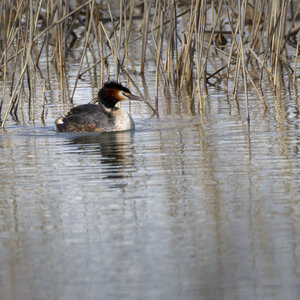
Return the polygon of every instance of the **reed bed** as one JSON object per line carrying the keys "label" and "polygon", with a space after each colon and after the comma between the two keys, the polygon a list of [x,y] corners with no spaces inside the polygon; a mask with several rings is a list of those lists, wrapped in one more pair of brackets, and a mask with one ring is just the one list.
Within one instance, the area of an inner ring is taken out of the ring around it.
{"label": "reed bed", "polygon": [[[262,81],[267,79],[275,94],[283,72],[291,78],[292,84],[297,85],[297,61],[299,45],[299,1],[287,0],[160,0],[133,0],[107,1],[85,0],[81,1],[57,0],[22,0],[18,1],[2,0],[0,4],[0,78],[3,87],[0,102],[0,122],[3,129],[9,114],[15,119],[26,110],[30,120],[34,121],[35,111],[39,110],[42,121],[47,103],[46,92],[51,89],[50,69],[54,69],[60,79],[60,88],[64,96],[62,100],[72,101],[80,79],[87,73],[94,73],[98,89],[108,77],[112,68],[114,75],[114,79],[118,80],[121,74],[134,84],[130,74],[144,74],[147,70],[146,65],[148,61],[155,62],[156,81],[155,96],[157,103],[159,96],[159,87],[173,85],[179,94],[187,92],[197,100],[199,110],[204,111],[210,86],[223,87],[238,108],[241,100],[238,96],[239,88],[243,89],[247,121],[250,117],[248,95],[249,89],[253,89],[262,103],[262,109],[267,109],[268,104],[264,97]],[[80,60],[75,82],[70,90],[64,76],[68,70],[67,57],[78,49],[77,43],[81,48]],[[132,46],[140,48],[140,59],[132,62],[130,52]],[[136,36],[132,36],[132,24],[141,32]],[[43,95],[38,102],[32,95],[38,91]]]}

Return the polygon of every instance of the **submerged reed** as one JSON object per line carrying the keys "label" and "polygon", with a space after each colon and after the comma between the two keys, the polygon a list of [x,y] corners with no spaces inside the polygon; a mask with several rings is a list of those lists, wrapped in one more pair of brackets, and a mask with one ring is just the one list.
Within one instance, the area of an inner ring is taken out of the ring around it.
{"label": "submerged reed", "polygon": [[[48,0],[24,0],[20,1],[2,0],[0,4],[0,77],[3,89],[0,95],[0,115],[1,127],[4,127],[9,114],[17,121],[25,110],[30,121],[34,122],[34,111],[39,111],[42,121],[45,114],[46,94],[50,89],[51,82],[49,69],[56,69],[62,94],[71,101],[76,91],[77,83],[86,72],[92,72],[98,88],[110,73],[110,62],[113,66],[115,80],[119,78],[120,72],[131,81],[130,72],[141,73],[147,72],[146,63],[150,61],[155,63],[156,81],[156,101],[160,85],[174,85],[180,93],[187,91],[192,95],[197,95],[200,110],[205,110],[208,85],[223,85],[229,92],[229,81],[232,87],[232,98],[239,108],[238,89],[243,86],[246,116],[249,121],[248,91],[252,87],[263,105],[264,110],[268,107],[262,88],[262,78],[267,76],[274,91],[278,88],[281,70],[292,75],[293,84],[297,84],[296,68],[299,44],[299,2],[291,0],[186,0],[102,1],[90,0],[76,1]],[[80,61],[76,78],[70,93],[64,76],[68,69],[66,58],[78,49],[77,43],[81,45]],[[140,48],[140,59],[132,61],[130,50],[133,45]],[[140,34],[133,36],[132,31],[133,24],[140,27]],[[33,96],[38,90],[42,94],[41,101],[35,101]],[[90,56],[94,62],[88,61]]]}

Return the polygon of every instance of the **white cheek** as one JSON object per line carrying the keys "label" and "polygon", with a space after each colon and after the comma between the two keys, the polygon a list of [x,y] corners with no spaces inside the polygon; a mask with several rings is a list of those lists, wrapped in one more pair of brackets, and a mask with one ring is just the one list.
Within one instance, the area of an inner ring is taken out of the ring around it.
{"label": "white cheek", "polygon": [[120,91],[118,94],[119,99],[122,100],[127,100],[128,98],[122,94],[124,93]]}

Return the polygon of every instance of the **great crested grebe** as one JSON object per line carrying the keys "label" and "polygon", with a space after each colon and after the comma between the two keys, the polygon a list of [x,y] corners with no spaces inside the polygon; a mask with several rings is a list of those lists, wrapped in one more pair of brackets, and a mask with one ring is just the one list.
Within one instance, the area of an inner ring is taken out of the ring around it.
{"label": "great crested grebe", "polygon": [[81,132],[102,132],[121,131],[134,129],[134,121],[128,113],[115,106],[120,101],[129,100],[144,101],[144,98],[131,94],[130,90],[119,83],[114,81],[104,83],[98,94],[98,104],[85,104],[74,107],[63,116],[56,119],[55,123],[59,132],[68,132],[72,131]]}

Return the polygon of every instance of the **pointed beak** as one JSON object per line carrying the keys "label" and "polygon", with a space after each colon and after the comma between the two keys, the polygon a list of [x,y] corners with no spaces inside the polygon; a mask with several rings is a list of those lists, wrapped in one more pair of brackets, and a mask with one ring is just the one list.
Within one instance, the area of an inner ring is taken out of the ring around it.
{"label": "pointed beak", "polygon": [[142,97],[131,94],[130,95],[128,98],[131,100],[136,101],[144,101],[146,100]]}

